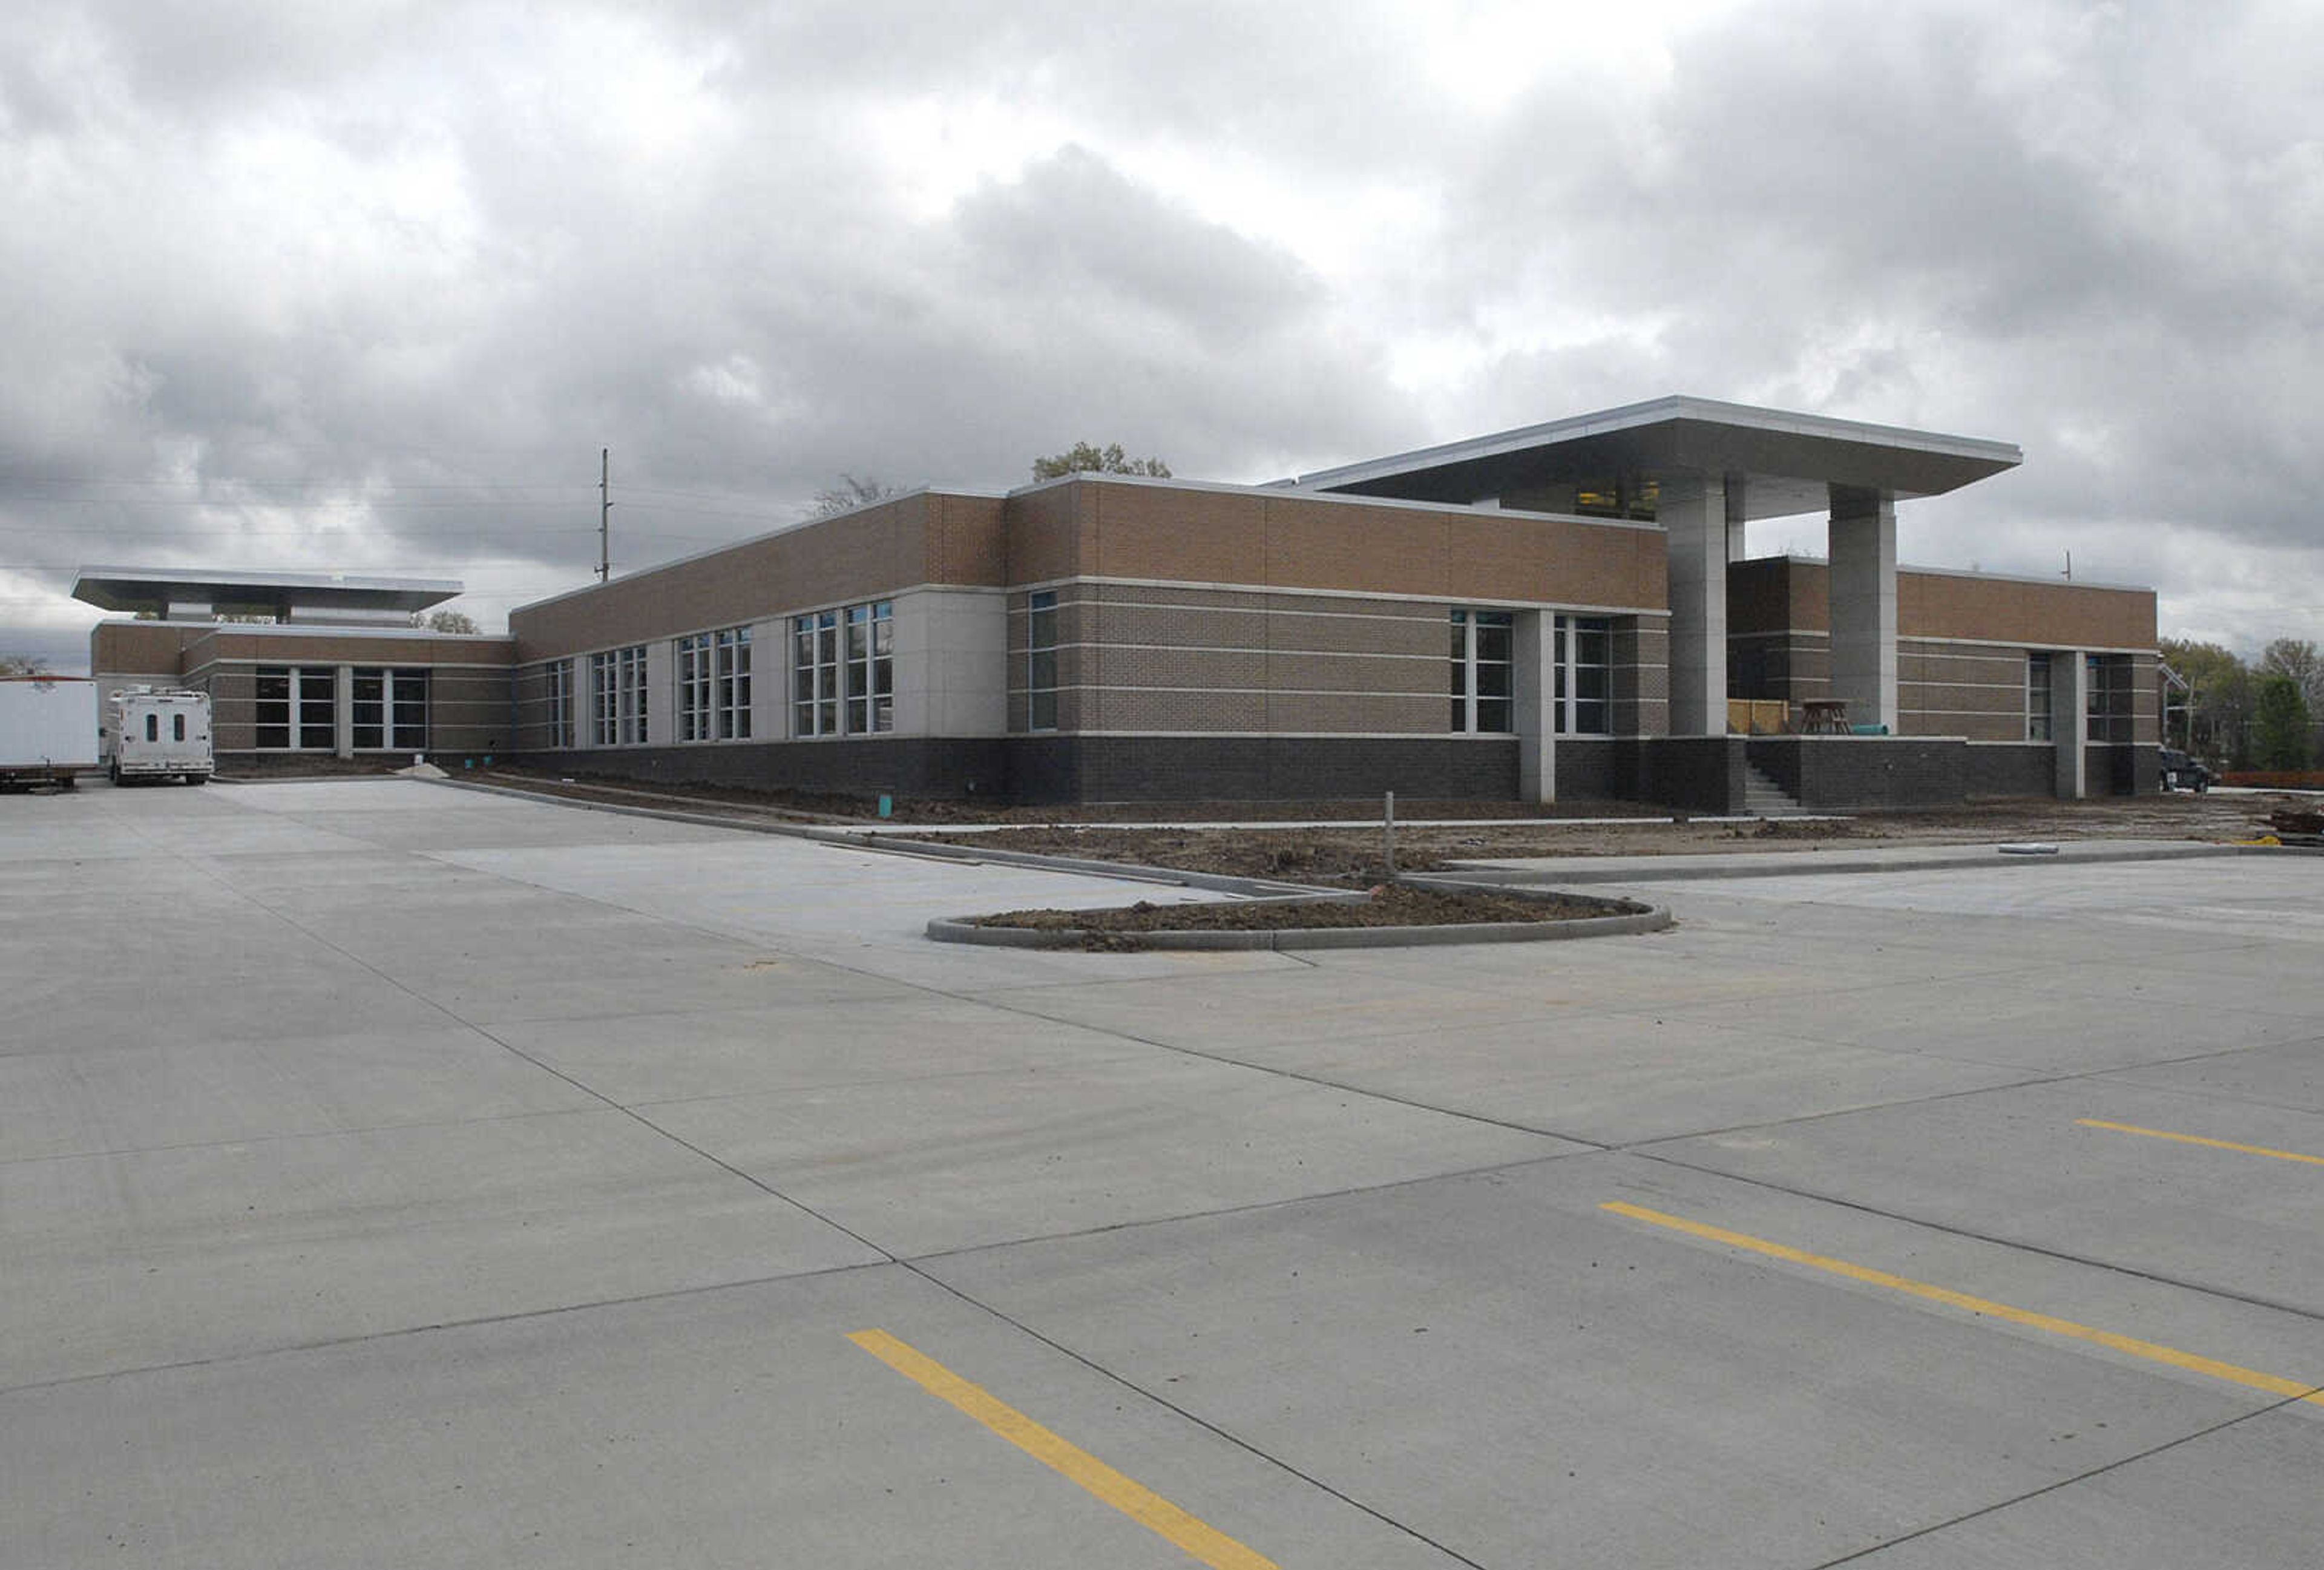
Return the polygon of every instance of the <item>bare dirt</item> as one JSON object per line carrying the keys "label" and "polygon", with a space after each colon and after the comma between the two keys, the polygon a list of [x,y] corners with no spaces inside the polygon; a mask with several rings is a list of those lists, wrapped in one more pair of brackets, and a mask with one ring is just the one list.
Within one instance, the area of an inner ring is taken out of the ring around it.
{"label": "bare dirt", "polygon": [[[1757,853],[1895,845],[2135,838],[2228,841],[2268,833],[2270,816],[2288,806],[2288,798],[2178,795],[2079,802],[2010,801],[1944,810],[1797,820],[1548,823],[1518,827],[1397,827],[1395,866],[1401,873],[1442,872],[1455,863],[1488,859]],[[1221,829],[1074,826],[1010,828],[973,835],[932,832],[915,839],[1336,887],[1369,887],[1382,881],[1386,869],[1382,829],[1377,821],[1362,827]]]}
{"label": "bare dirt", "polygon": [[[1608,914],[1623,903],[1572,897],[1561,902],[1494,894],[1452,895],[1390,886],[1379,802],[1129,804],[1069,809],[905,800],[894,804],[895,820],[927,831],[881,836],[882,844],[925,842],[1379,892],[1362,904],[1136,905],[1111,911],[1022,910],[982,919],[997,925],[1091,930],[1093,946],[1131,946],[1141,930],[1572,919]],[[2176,794],[2069,802],[2034,799],[1821,819],[1675,819],[1641,804],[1557,805],[1528,811],[1509,802],[1400,802],[1393,847],[1396,873],[1444,872],[1461,862],[1515,858],[1737,854],[1900,845],[2137,838],[2220,842],[2257,838],[2293,814],[2314,814],[2314,799],[2278,794]],[[454,777],[567,799],[674,809],[754,822],[846,827],[877,821],[874,805],[859,798],[557,775],[502,767],[456,771]],[[1229,829],[1191,826],[1223,818],[1256,825]],[[1512,825],[1475,820],[1535,817],[1545,821]],[[977,833],[957,832],[973,824],[1001,825]],[[1407,819],[1457,819],[1424,827]]]}
{"label": "bare dirt", "polygon": [[1489,892],[1456,894],[1392,885],[1377,888],[1363,900],[1279,900],[1160,905],[1142,900],[1127,907],[1095,910],[1024,910],[976,918],[975,925],[1052,931],[1076,930],[1111,934],[1195,930],[1277,930],[1301,928],[1379,928],[1453,924],[1559,921],[1641,912],[1647,908],[1630,901],[1567,896],[1532,898]]}

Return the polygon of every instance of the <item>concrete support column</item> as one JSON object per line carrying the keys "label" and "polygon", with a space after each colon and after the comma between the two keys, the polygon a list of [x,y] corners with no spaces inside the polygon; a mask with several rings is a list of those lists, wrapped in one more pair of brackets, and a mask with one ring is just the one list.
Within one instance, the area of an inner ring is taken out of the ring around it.
{"label": "concrete support column", "polygon": [[1729,474],[1723,480],[1726,528],[1726,558],[1729,564],[1745,560],[1748,555],[1746,514],[1747,491],[1747,477],[1740,474]]}
{"label": "concrete support column", "polygon": [[1553,611],[1517,613],[1512,630],[1514,723],[1519,737],[1519,799],[1528,802],[1548,803],[1555,801],[1554,635]]}
{"label": "concrete support column", "polygon": [[1728,529],[1724,484],[1719,476],[1673,476],[1665,478],[1657,503],[1657,516],[1666,533],[1668,603],[1671,614],[1669,670],[1671,735],[1722,735],[1726,733]]}
{"label": "concrete support column", "polygon": [[1898,729],[1897,599],[1895,504],[1887,494],[1832,486],[1829,524],[1831,682],[1832,697],[1846,703],[1850,723],[1886,725],[1893,735]]}
{"label": "concrete support column", "polygon": [[2051,725],[2056,760],[2055,795],[2061,799],[2081,799],[2088,795],[2086,738],[2086,714],[2089,687],[2087,657],[2080,650],[2058,650],[2051,653]]}
{"label": "concrete support column", "polygon": [[353,667],[343,664],[336,667],[334,694],[334,736],[336,755],[341,759],[351,759],[354,754],[353,722]]}
{"label": "concrete support column", "polygon": [[658,639],[646,645],[646,741],[651,745],[673,744],[678,735],[675,652],[670,639]]}

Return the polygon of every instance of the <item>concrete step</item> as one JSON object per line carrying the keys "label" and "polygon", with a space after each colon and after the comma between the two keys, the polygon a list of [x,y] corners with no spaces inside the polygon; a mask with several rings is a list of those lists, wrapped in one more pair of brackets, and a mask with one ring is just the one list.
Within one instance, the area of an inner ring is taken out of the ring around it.
{"label": "concrete step", "polygon": [[1746,762],[1746,788],[1743,807],[1746,813],[1755,817],[1777,817],[1808,816],[1806,809],[1765,771]]}

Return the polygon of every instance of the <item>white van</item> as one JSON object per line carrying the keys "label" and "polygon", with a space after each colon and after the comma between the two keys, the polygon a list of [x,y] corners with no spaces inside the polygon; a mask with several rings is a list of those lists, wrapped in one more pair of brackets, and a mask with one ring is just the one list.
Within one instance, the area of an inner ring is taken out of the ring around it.
{"label": "white van", "polygon": [[115,785],[129,780],[178,778],[196,786],[205,783],[214,771],[210,697],[199,691],[135,687],[112,692],[102,738],[110,777]]}

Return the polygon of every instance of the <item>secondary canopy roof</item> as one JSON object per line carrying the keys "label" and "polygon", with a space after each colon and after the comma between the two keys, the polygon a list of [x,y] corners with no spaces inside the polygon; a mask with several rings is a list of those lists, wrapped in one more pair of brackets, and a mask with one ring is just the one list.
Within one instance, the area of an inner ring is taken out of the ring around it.
{"label": "secondary canopy roof", "polygon": [[1771,410],[1685,396],[1669,397],[1301,476],[1294,484],[1306,489],[1460,504],[1496,499],[1505,505],[1568,511],[1535,499],[1539,493],[1578,486],[1618,485],[1634,498],[1676,476],[1742,476],[1743,516],[1754,519],[1825,510],[1834,485],[1905,498],[1941,494],[2015,466],[2024,456],[2015,444]]}
{"label": "secondary canopy roof", "polygon": [[218,614],[272,614],[287,622],[302,612],[408,614],[424,610],[459,596],[466,586],[458,580],[372,577],[340,574],[290,574],[91,566],[80,568],[72,589],[73,597],[113,612],[144,612],[167,618],[172,605],[200,605]]}

